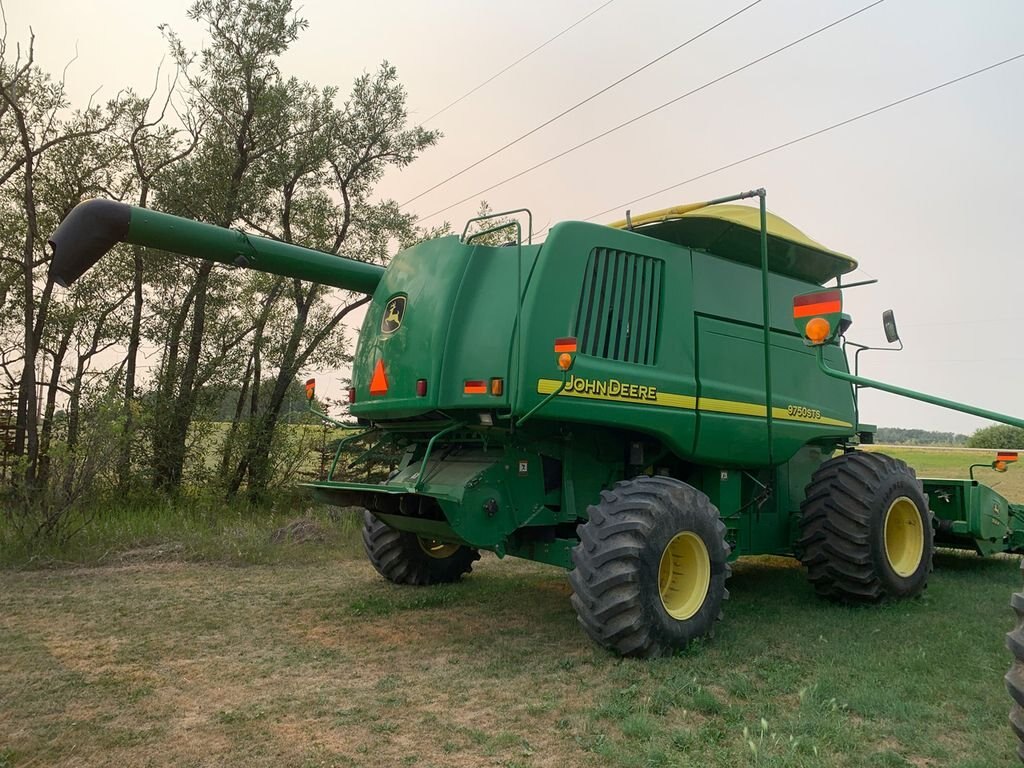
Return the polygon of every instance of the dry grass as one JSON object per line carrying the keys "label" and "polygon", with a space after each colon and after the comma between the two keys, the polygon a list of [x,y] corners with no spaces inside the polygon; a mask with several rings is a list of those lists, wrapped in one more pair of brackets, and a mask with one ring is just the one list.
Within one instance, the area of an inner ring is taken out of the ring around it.
{"label": "dry grass", "polygon": [[714,641],[674,659],[637,663],[613,659],[593,647],[576,627],[564,575],[556,569],[487,556],[464,584],[415,590],[387,585],[360,560],[244,567],[182,563],[158,563],[0,574],[0,765],[277,766],[740,766],[1008,766],[1014,763],[1001,675],[1007,663],[1000,638],[1011,622],[1005,599],[1017,582],[1016,561],[945,557],[925,600],[867,610],[842,609],[814,600],[799,568],[781,559],[756,559],[738,566],[727,617]]}
{"label": "dry grass", "polygon": [[[1007,597],[1019,586],[1018,560],[942,554],[925,598],[858,610],[816,601],[800,568],[787,559],[753,558],[737,564],[724,620],[714,640],[675,658],[644,663],[614,659],[592,646],[575,624],[565,577],[558,569],[486,556],[462,584],[422,590],[384,583],[353,550],[344,524],[317,518],[327,542],[269,544],[269,533],[280,521],[234,521],[193,540],[167,525],[112,538],[84,545],[77,556],[101,566],[0,572],[0,766],[485,766],[760,767],[795,768],[995,767],[1016,765],[1002,677],[1009,660],[1001,638],[1013,623]],[[898,449],[923,475],[950,474],[965,468],[970,455]],[[998,476],[1011,500],[1024,501],[1024,467]]]}

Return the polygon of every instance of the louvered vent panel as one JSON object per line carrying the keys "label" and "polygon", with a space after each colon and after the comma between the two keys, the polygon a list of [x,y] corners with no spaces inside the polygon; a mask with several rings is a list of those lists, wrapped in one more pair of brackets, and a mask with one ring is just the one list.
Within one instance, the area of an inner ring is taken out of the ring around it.
{"label": "louvered vent panel", "polygon": [[662,260],[622,251],[596,248],[591,253],[586,267],[576,321],[576,335],[581,353],[614,360],[650,365],[655,362],[664,264]]}

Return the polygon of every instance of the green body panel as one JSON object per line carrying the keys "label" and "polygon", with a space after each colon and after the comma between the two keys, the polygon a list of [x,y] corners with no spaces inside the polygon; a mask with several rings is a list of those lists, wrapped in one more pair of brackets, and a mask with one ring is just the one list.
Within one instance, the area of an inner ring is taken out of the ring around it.
{"label": "green body panel", "polygon": [[[543,246],[476,246],[451,237],[425,242],[397,254],[376,289],[363,324],[353,366],[354,416],[399,436],[407,457],[384,487],[327,482],[313,484],[317,497],[335,504],[366,506],[396,527],[423,533],[426,515],[432,537],[567,566],[577,524],[587,518],[587,507],[617,481],[640,473],[669,473],[706,491],[726,519],[735,554],[791,553],[800,501],[812,471],[833,449],[854,439],[855,403],[851,386],[819,374],[815,356],[791,326],[791,299],[818,286],[782,275],[770,274],[774,395],[773,466],[769,465],[760,269],[639,234],[586,223],[568,222],[553,226]],[[555,392],[563,379],[555,364],[554,339],[574,336],[579,344],[565,388],[517,430],[512,424]],[[830,344],[825,355],[831,366],[847,371],[842,349]],[[387,392],[369,393],[378,362],[383,363]],[[397,296],[406,299],[400,325],[385,321]],[[485,394],[466,394],[466,381],[489,383]],[[440,437],[428,453],[428,441],[457,422],[462,430]],[[490,395],[490,379],[503,378],[502,395]],[[426,396],[415,393],[418,379],[427,380]]]}
{"label": "green body panel", "polygon": [[921,480],[929,499],[929,505],[936,518],[936,545],[975,550],[983,556],[1005,551],[1018,552],[1024,549],[1024,506],[1010,504],[1006,499],[991,488],[974,480],[925,479]]}

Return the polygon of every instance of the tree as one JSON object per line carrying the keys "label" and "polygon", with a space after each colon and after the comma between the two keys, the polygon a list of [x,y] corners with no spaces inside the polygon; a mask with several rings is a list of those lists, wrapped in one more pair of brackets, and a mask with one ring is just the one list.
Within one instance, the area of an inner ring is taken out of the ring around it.
{"label": "tree", "polygon": [[968,439],[967,446],[974,448],[999,449],[1024,450],[1024,429],[1007,425],[998,424],[976,430]]}
{"label": "tree", "polygon": [[[360,260],[384,263],[393,242],[407,242],[414,234],[414,218],[400,212],[394,201],[370,202],[372,188],[389,166],[404,167],[438,139],[438,133],[406,125],[405,93],[394,67],[385,61],[374,75],[364,74],[355,80],[350,98],[340,110],[333,106],[334,92],[290,81],[292,138],[273,154],[267,177],[271,191],[268,207],[261,212],[261,220],[248,222],[265,235],[289,242],[296,242]],[[258,504],[270,481],[270,447],[288,387],[307,365],[337,365],[349,358],[341,323],[353,310],[369,301],[369,296],[337,295],[325,286],[291,280],[276,283],[290,309],[286,317],[267,315],[276,321],[270,334],[263,325],[252,341],[252,386],[258,385],[261,359],[273,359],[277,374],[268,403],[261,409],[254,389],[246,442],[230,480],[227,492],[233,496],[247,479],[249,500]]]}

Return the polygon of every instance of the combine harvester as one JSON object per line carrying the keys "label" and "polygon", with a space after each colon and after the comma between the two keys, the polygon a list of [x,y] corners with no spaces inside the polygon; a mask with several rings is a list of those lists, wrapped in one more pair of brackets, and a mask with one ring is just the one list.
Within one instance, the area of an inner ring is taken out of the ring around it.
{"label": "combine harvester", "polygon": [[[860,422],[857,393],[866,386],[1022,427],[1023,421],[874,381],[850,373],[846,348],[867,349],[844,339],[852,321],[841,308],[844,277],[857,262],[821,245],[766,209],[763,189],[636,217],[607,226],[571,221],[552,226],[544,244],[531,244],[532,218],[526,209],[494,215],[527,220],[502,223],[471,235],[488,217],[471,220],[461,235],[432,239],[403,251],[382,267],[108,201],[90,201],[75,207],[51,238],[53,280],[68,286],[119,241],[372,294],[358,343],[349,398],[361,449],[350,454],[343,440],[327,479],[309,485],[323,503],[366,509],[363,535],[370,562],[384,577],[398,584],[426,585],[459,580],[484,550],[567,568],[579,623],[595,642],[619,655],[645,657],[669,654],[712,631],[721,614],[732,560],[748,554],[798,556],[816,593],[831,600],[865,602],[918,596],[927,584],[935,542],[988,554],[1024,548],[1023,511],[974,480],[919,480],[903,461],[858,448],[871,442],[874,428]],[[344,474],[379,448],[401,456],[392,475],[382,484],[347,482]],[[498,247],[480,244],[480,237],[507,231],[510,242]],[[882,318],[890,344],[899,340],[891,311]],[[734,204],[756,198],[758,208]]]}

